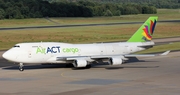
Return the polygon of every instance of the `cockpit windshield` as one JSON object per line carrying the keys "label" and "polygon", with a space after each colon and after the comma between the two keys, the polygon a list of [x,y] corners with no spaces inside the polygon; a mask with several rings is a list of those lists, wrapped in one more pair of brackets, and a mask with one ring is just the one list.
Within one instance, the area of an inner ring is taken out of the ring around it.
{"label": "cockpit windshield", "polygon": [[18,45],[16,45],[12,47],[16,48],[20,48],[20,46]]}

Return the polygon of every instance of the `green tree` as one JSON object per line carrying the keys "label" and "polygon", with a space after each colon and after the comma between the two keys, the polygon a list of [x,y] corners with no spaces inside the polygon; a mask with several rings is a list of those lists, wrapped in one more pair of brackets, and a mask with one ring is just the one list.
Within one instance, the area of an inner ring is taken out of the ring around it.
{"label": "green tree", "polygon": [[27,6],[23,6],[20,11],[21,11],[21,12],[24,17],[25,18],[29,18],[30,16],[29,15],[30,11],[29,13],[29,7]]}
{"label": "green tree", "polygon": [[6,7],[5,8],[6,5],[4,1],[2,0],[0,0],[0,8],[5,9]]}
{"label": "green tree", "polygon": [[149,9],[148,6],[143,6],[142,9],[142,14],[148,14],[149,13],[148,10]]}
{"label": "green tree", "polygon": [[156,14],[157,13],[157,9],[155,7],[151,6],[150,7],[148,6],[143,6],[142,9],[142,14]]}
{"label": "green tree", "polygon": [[24,18],[24,17],[19,10],[14,10],[13,13],[13,18],[17,19],[21,19]]}
{"label": "green tree", "polygon": [[82,0],[78,2],[79,5],[86,6],[93,6],[94,7],[95,6],[95,2],[88,1],[84,1]]}
{"label": "green tree", "polygon": [[121,15],[121,11],[120,10],[116,10],[116,13],[115,11],[114,16],[120,16]]}
{"label": "green tree", "polygon": [[157,9],[153,6],[150,6],[149,9],[149,14],[156,14],[157,13]]}
{"label": "green tree", "polygon": [[0,8],[0,19],[4,19],[5,15],[5,11],[4,10]]}
{"label": "green tree", "polygon": [[112,12],[109,10],[107,10],[104,14],[104,16],[113,16]]}
{"label": "green tree", "polygon": [[124,9],[124,13],[125,15],[130,14],[138,14],[139,12],[135,7],[129,6],[125,6]]}
{"label": "green tree", "polygon": [[104,14],[104,9],[100,6],[95,6],[93,9],[93,16],[103,16],[104,15],[103,12]]}
{"label": "green tree", "polygon": [[[30,18],[49,17],[82,17],[101,16],[117,16],[127,14],[151,13],[155,13],[157,12],[156,7],[148,7],[150,6],[167,7],[172,8],[176,8],[180,7],[180,5],[176,3],[180,2],[176,0],[143,0],[97,0],[48,0],[0,0],[0,7],[2,10],[1,17],[5,16],[4,17],[8,19],[15,18],[19,18],[17,19],[24,18]],[[128,3],[130,2],[135,2],[133,3]],[[173,2],[177,1],[174,4]],[[3,11],[4,9],[4,14],[3,13],[2,9]]]}
{"label": "green tree", "polygon": [[14,12],[13,14],[14,9],[11,7],[10,7],[6,9],[6,16],[5,17],[9,19],[12,19],[14,16]]}

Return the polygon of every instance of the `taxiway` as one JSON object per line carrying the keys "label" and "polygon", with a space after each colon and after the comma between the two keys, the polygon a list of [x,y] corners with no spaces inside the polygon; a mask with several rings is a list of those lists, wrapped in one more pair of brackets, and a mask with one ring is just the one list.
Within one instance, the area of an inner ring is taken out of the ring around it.
{"label": "taxiway", "polygon": [[[1,67],[0,72],[0,95],[72,95],[70,94],[77,95],[121,95],[119,94],[128,95],[179,95],[180,91],[180,74],[179,76],[180,70],[180,52],[173,52],[166,56],[162,56],[145,58],[140,58],[140,62],[125,64],[117,66],[101,65],[95,65],[90,69],[80,69],[74,70],[70,68],[67,68],[62,65],[36,65],[26,66],[24,72],[18,72],[18,66],[14,65]],[[13,63],[1,59],[0,64],[11,64]]]}

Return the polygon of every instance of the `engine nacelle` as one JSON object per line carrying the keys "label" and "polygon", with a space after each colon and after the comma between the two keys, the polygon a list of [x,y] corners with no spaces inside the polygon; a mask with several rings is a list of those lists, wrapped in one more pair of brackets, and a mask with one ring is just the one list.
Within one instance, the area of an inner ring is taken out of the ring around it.
{"label": "engine nacelle", "polygon": [[123,62],[122,58],[118,57],[113,57],[109,59],[109,64],[112,65],[119,65],[123,63]]}
{"label": "engine nacelle", "polygon": [[74,67],[85,67],[89,64],[88,63],[86,60],[82,59],[77,59],[79,60],[75,60],[73,63]]}

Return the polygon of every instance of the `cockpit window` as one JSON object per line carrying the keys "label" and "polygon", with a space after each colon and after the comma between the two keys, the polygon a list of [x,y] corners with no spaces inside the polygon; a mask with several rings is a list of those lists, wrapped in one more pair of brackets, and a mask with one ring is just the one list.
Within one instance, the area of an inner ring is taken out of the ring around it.
{"label": "cockpit window", "polygon": [[18,45],[13,46],[16,47],[20,48],[20,46]]}

